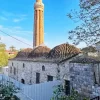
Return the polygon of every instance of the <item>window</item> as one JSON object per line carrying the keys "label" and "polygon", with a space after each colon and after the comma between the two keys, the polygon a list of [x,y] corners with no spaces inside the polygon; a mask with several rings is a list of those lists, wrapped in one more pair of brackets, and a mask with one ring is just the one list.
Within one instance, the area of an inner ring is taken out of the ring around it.
{"label": "window", "polygon": [[45,66],[43,64],[42,69],[42,71],[45,71]]}
{"label": "window", "polygon": [[70,94],[70,81],[66,80],[65,81],[65,94],[68,95]]}
{"label": "window", "polygon": [[14,68],[14,75],[16,75],[16,68]]}
{"label": "window", "polygon": [[21,83],[25,84],[25,80],[23,79],[21,79]]}
{"label": "window", "polygon": [[48,75],[47,77],[47,81],[53,81],[53,76]]}
{"label": "window", "polygon": [[23,62],[23,67],[24,69],[25,65]]}
{"label": "window", "polygon": [[99,64],[95,64],[93,65],[94,71],[94,83],[100,85],[100,68]]}
{"label": "window", "polygon": [[12,67],[10,67],[10,73],[12,73]]}
{"label": "window", "polygon": [[13,63],[12,61],[12,65],[13,67]]}
{"label": "window", "polygon": [[40,73],[36,73],[36,82],[37,84],[40,83]]}

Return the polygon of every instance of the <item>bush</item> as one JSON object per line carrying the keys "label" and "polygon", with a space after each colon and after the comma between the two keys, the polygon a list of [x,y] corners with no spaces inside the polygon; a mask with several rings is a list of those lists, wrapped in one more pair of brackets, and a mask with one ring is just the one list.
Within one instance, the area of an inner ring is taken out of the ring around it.
{"label": "bush", "polygon": [[54,91],[53,94],[53,98],[52,96],[51,100],[90,100],[87,98],[85,98],[81,96],[78,92],[73,89],[71,91],[70,95],[65,95],[65,90],[62,85],[58,85]]}
{"label": "bush", "polygon": [[15,87],[15,85],[11,82],[6,82],[6,84],[2,84],[1,82],[0,87],[0,100],[21,100],[19,98],[14,95],[14,94],[19,92],[19,89]]}

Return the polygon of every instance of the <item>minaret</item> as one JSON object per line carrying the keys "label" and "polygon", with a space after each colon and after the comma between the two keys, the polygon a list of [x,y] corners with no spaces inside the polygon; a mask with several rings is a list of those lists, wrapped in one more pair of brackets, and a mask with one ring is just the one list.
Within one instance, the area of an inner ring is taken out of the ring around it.
{"label": "minaret", "polygon": [[33,47],[40,46],[38,45],[44,44],[44,3],[43,5],[42,0],[36,0],[36,2],[34,6],[34,42],[33,40],[34,44],[33,42]]}

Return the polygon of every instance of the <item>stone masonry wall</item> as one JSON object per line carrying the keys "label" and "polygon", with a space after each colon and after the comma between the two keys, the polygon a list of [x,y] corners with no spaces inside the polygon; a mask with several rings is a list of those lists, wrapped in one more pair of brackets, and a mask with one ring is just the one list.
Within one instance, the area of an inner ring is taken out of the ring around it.
{"label": "stone masonry wall", "polygon": [[73,88],[83,95],[87,96],[91,98],[99,95],[100,94],[95,95],[96,93],[96,89],[97,91],[94,81],[94,77],[93,68],[93,64],[87,64],[75,63],[71,63],[70,66],[70,77],[71,87]]}
{"label": "stone masonry wall", "polygon": [[[24,79],[26,84],[35,84],[36,82],[36,73],[40,73],[40,83],[43,82],[47,81],[47,75],[49,75],[53,76],[53,80],[56,80],[57,78],[57,64],[53,63],[41,62],[35,62],[21,61],[17,61],[13,60],[15,61],[9,61],[9,76],[19,81],[21,81],[21,79]],[[14,66],[16,69],[16,75],[14,75]],[[42,71],[42,66],[46,67],[45,68],[45,71]],[[12,73],[10,73],[10,67],[12,67]],[[23,66],[23,62],[25,66],[24,68]],[[12,65],[13,62],[13,67]]]}

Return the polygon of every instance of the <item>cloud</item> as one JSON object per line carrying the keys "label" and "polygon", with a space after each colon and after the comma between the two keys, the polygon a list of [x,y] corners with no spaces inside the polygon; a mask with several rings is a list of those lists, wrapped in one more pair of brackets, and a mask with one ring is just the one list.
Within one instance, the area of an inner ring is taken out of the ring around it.
{"label": "cloud", "polygon": [[[2,15],[1,18],[2,20],[7,20],[7,18],[12,21],[11,21],[16,23],[16,22],[20,22],[24,20],[27,19],[27,15],[26,14],[16,14],[17,13],[7,12],[7,11],[2,11],[1,14]],[[3,18],[2,16],[4,16]],[[8,17],[6,18],[6,17]]]}
{"label": "cloud", "polygon": [[[4,44],[6,44],[6,48],[9,49],[9,47],[13,45],[16,49],[20,49],[20,48],[32,48],[32,41],[21,37],[18,37],[18,36],[12,36],[22,41],[25,42],[25,43],[20,42],[8,36],[3,36],[3,35],[1,35],[1,42],[3,42]],[[26,45],[25,43],[27,43]],[[28,45],[29,44],[29,45]]]}
{"label": "cloud", "polygon": [[4,11],[0,12],[2,13],[2,15],[9,17],[10,16],[14,16],[14,14],[10,12],[2,10]]}
{"label": "cloud", "polygon": [[22,14],[20,15],[19,13],[18,18],[14,18],[13,21],[13,22],[17,23],[15,22],[20,22],[24,20],[25,20],[27,15]]}
{"label": "cloud", "polygon": [[13,19],[13,22],[16,22],[14,23],[22,21],[24,19]]}
{"label": "cloud", "polygon": [[13,26],[5,27],[2,25],[0,25],[0,29],[5,32],[11,35],[14,35],[19,36],[20,35],[22,37],[30,37],[34,34],[33,33],[32,31],[27,31],[23,30],[23,28],[19,26]]}
{"label": "cloud", "polygon": [[4,21],[8,20],[6,17],[0,16],[0,20],[4,20]]}
{"label": "cloud", "polygon": [[[12,47],[12,45],[16,47],[16,49],[25,48],[31,47],[31,49],[33,44],[32,43],[32,35],[33,35],[31,31],[27,31],[23,30],[20,26],[12,27],[13,26],[5,27],[2,25],[0,25],[0,30],[1,30],[8,34],[12,36],[12,37],[6,35],[7,34],[3,34],[1,31],[0,34],[1,39],[0,42],[1,42],[5,43],[7,47],[7,50],[11,45]],[[11,38],[14,37],[18,39],[18,40],[22,41],[22,42],[20,42],[13,38]],[[23,42],[24,42],[25,43],[21,43]]]}

